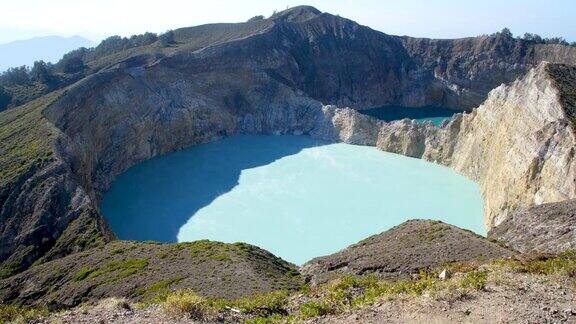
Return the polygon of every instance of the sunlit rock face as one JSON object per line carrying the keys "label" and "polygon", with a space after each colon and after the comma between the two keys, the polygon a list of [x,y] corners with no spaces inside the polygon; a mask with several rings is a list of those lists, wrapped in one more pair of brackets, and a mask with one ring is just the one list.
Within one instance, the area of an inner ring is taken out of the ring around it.
{"label": "sunlit rock face", "polygon": [[559,99],[559,89],[553,85],[553,81],[544,64],[528,73],[526,77],[507,86],[501,86],[490,93],[488,100],[471,114],[463,116],[461,128],[450,164],[454,169],[467,175],[481,185],[486,204],[487,213],[485,222],[490,227],[497,225],[507,217],[508,213],[518,208],[569,199],[576,197],[576,163],[574,157],[576,141],[571,123]]}
{"label": "sunlit rock face", "polygon": [[349,109],[325,108],[325,115],[334,127],[334,135],[345,142],[367,145],[374,145],[383,150],[421,158],[447,165],[478,183],[485,201],[485,224],[488,229],[499,224],[514,210],[544,203],[560,201],[576,197],[576,163],[574,159],[576,141],[566,105],[561,102],[562,92],[556,84],[555,76],[549,72],[550,65],[544,63],[510,85],[503,85],[490,92],[487,100],[479,107],[468,114],[457,115],[454,119],[439,128],[429,125],[406,120],[389,123],[378,122]]}

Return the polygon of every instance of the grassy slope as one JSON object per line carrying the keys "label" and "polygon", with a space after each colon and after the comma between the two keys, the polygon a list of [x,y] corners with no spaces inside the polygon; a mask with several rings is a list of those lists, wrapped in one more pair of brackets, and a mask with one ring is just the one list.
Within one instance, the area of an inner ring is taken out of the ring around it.
{"label": "grassy slope", "polygon": [[193,289],[201,295],[210,297],[233,298],[277,290],[291,290],[299,288],[302,282],[296,267],[257,247],[242,243],[230,244],[207,241],[174,244],[144,243],[121,241],[115,241],[108,244],[38,265],[12,277],[0,281],[0,300],[11,300],[17,303],[36,305],[48,304],[63,307],[73,306],[85,301],[93,301],[112,296],[126,297],[141,301],[150,300],[159,294],[168,292],[172,289]]}
{"label": "grassy slope", "polygon": [[[256,323],[283,322],[299,321],[322,316],[343,314],[371,306],[383,300],[403,300],[427,295],[434,299],[459,298],[475,291],[485,291],[488,283],[501,285],[505,276],[521,277],[521,273],[536,276],[540,280],[550,282],[550,286],[562,285],[576,292],[576,252],[566,252],[555,256],[535,254],[527,255],[512,259],[501,259],[488,262],[482,261],[449,264],[432,270],[421,270],[420,274],[411,279],[397,280],[380,280],[372,276],[344,276],[321,286],[305,287],[295,294],[281,291],[277,291],[248,299],[230,300],[219,300],[194,297],[194,293],[189,291],[177,291],[157,299],[166,313],[174,318],[192,318],[206,320],[212,320],[224,317],[230,307],[239,310],[245,320]],[[445,281],[438,278],[439,273],[445,269],[451,274]]]}
{"label": "grassy slope", "polygon": [[[53,145],[58,131],[42,114],[43,109],[51,103],[59,96],[60,92],[54,92],[15,109],[0,112],[0,208],[4,208],[3,204],[8,195],[13,191],[16,183],[23,181],[36,170],[40,169],[53,161],[54,157]],[[8,277],[18,270],[32,247],[26,246],[15,252],[16,257],[0,265],[0,278]],[[12,215],[1,215],[6,218]]]}
{"label": "grassy slope", "polygon": [[53,153],[53,144],[58,131],[43,117],[42,112],[44,108],[52,102],[59,96],[59,92],[54,92],[15,109],[11,109],[0,113],[0,188],[5,186],[30,170],[40,166],[49,162],[54,158]]}
{"label": "grassy slope", "polygon": [[274,23],[269,20],[248,23],[210,24],[178,29],[174,31],[175,43],[171,44],[167,47],[160,47],[158,42],[148,45],[128,49],[102,57],[87,63],[92,71],[97,71],[123,61],[131,57],[147,54],[154,55],[168,55],[180,51],[186,51],[190,52],[214,45],[220,44],[239,39],[263,32]]}

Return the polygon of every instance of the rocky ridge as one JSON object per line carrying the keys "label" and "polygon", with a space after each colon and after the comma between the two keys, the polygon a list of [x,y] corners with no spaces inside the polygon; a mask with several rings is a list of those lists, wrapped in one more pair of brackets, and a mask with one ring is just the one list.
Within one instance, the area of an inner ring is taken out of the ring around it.
{"label": "rocky ridge", "polygon": [[410,220],[380,234],[374,235],[331,255],[314,258],[303,265],[300,270],[302,274],[315,284],[326,282],[347,275],[375,275],[382,278],[396,278],[416,273],[420,270],[437,268],[451,263],[475,260],[485,260],[506,258],[512,256],[514,252],[471,232],[438,221],[416,220]]}

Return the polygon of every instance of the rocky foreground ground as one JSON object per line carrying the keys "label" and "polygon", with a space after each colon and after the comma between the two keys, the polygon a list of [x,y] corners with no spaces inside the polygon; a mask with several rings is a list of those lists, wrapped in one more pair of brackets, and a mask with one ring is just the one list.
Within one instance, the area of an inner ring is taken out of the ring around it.
{"label": "rocky foreground ground", "polygon": [[482,323],[543,323],[576,322],[576,258],[574,254],[566,254],[548,259],[542,256],[529,259],[508,259],[482,264],[462,263],[446,267],[449,278],[441,279],[437,271],[400,281],[380,281],[372,277],[342,278],[324,285],[308,287],[292,294],[267,294],[254,302],[244,301],[231,302],[227,304],[200,298],[196,299],[193,294],[176,293],[152,304],[133,303],[125,299],[110,298],[95,304],[81,306],[72,310],[51,314],[36,314],[36,321],[42,323],[186,323],[207,321],[268,323],[273,322],[340,323],[395,323],[418,322],[438,323],[459,322]]}
{"label": "rocky foreground ground", "polygon": [[[0,321],[12,321],[50,323],[179,323],[202,322],[250,322],[254,323],[287,322],[331,323],[431,322],[435,323],[456,322],[515,323],[576,322],[576,252],[572,251],[544,254],[532,252],[520,253],[468,231],[436,221],[411,220],[383,233],[370,237],[335,254],[311,260],[299,269],[255,247],[242,244],[228,244],[205,241],[176,245],[147,243],[152,247],[130,242],[118,242],[34,267],[17,276],[0,281],[0,298],[11,303],[0,304]],[[268,267],[253,267],[264,262]]]}

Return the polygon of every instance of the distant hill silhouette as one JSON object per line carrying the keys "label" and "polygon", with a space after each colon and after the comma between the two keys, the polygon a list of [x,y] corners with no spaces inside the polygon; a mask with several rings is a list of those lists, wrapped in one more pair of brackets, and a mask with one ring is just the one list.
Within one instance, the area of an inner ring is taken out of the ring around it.
{"label": "distant hill silhouette", "polygon": [[63,55],[71,51],[80,47],[91,47],[95,45],[92,41],[78,36],[69,37],[53,36],[47,36],[45,37],[37,37],[25,40],[19,40],[4,44],[0,44],[0,72],[12,67],[27,65],[31,66],[35,61],[40,60],[55,63],[61,59]]}

